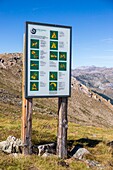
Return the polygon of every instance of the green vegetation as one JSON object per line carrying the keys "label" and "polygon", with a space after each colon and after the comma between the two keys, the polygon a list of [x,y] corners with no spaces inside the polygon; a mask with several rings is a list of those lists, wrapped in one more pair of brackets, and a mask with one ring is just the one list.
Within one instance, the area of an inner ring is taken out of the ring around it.
{"label": "green vegetation", "polygon": [[[109,165],[112,165],[113,161],[112,155],[112,151],[108,145],[107,147],[108,142],[113,140],[113,136],[112,133],[113,129],[102,128],[86,126],[82,126],[71,122],[69,122],[68,135],[68,150],[72,149],[76,144],[81,144],[90,151],[92,155],[87,157],[89,159],[95,160],[97,161],[105,167],[108,167],[105,169],[113,168]],[[62,166],[60,163],[61,160],[55,156],[46,158],[40,157],[37,155],[33,155],[27,156],[19,155],[18,157],[14,157],[10,155],[0,152],[0,168],[3,170],[37,170],[67,170],[65,169],[74,170],[85,170],[89,169],[85,163],[81,161],[78,161],[73,158],[68,158],[70,159],[65,160],[69,166],[69,167]],[[33,119],[32,140],[33,144],[37,144],[49,142],[55,142],[56,140],[57,128],[57,118],[47,114],[43,114],[38,112],[33,112]],[[6,140],[6,139],[9,135],[13,135],[18,138],[20,138],[21,130],[21,108],[17,108],[13,105],[4,104],[2,103],[0,107],[0,122],[2,122],[0,126],[0,141]]]}

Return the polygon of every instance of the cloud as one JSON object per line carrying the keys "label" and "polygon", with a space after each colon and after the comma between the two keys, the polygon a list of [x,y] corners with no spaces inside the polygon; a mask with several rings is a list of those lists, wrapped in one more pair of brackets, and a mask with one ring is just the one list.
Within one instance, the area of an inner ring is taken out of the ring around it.
{"label": "cloud", "polygon": [[91,59],[94,59],[104,61],[108,60],[109,61],[113,60],[113,55],[104,55],[100,56],[102,55],[98,56],[97,55],[95,56],[91,56]]}
{"label": "cloud", "polygon": [[33,13],[35,11],[37,11],[44,8],[45,7],[38,7],[40,8],[36,7],[38,8],[34,8],[32,9]]}
{"label": "cloud", "polygon": [[91,51],[93,49],[89,47],[84,47],[83,50],[87,51]]}
{"label": "cloud", "polygon": [[106,52],[113,52],[113,49],[108,49],[110,50],[103,50]]}
{"label": "cloud", "polygon": [[48,9],[52,8],[48,6],[42,6],[44,7],[40,7],[34,8],[33,7],[32,12],[37,12],[39,10]]}
{"label": "cloud", "polygon": [[106,39],[101,39],[101,42],[109,43],[113,43],[113,38],[104,38]]}

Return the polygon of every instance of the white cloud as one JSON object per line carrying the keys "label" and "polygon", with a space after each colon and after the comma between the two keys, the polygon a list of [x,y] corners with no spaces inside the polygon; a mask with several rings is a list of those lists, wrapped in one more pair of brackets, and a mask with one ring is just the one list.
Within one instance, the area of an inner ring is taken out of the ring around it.
{"label": "white cloud", "polygon": [[113,38],[104,38],[106,39],[101,39],[101,42],[109,43],[113,43]]}
{"label": "white cloud", "polygon": [[111,61],[112,60],[113,62],[113,56],[108,55],[105,55],[101,56],[91,56],[91,59],[97,59],[103,61],[107,61],[105,60]]}
{"label": "white cloud", "polygon": [[113,49],[108,49],[110,50],[103,50],[106,52],[113,52]]}
{"label": "white cloud", "polygon": [[38,8],[33,8],[32,10],[33,12],[36,11],[47,8],[45,7],[36,7]]}

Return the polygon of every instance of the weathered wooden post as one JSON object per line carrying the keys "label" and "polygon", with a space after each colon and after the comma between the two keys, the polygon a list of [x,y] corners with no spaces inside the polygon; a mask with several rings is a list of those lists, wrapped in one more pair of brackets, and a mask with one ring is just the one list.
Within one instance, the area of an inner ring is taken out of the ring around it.
{"label": "weathered wooden post", "polygon": [[67,116],[67,112],[68,98],[66,97],[62,97],[58,99],[58,127],[57,132],[58,130],[57,134],[58,132],[57,137],[57,153],[58,157],[63,159],[67,158],[67,133],[68,123]]}
{"label": "weathered wooden post", "polygon": [[29,154],[32,154],[32,144],[31,140],[32,130],[32,98],[28,98],[30,99],[27,99],[27,125],[26,138],[26,142],[27,146],[28,150],[27,148]]}
{"label": "weathered wooden post", "polygon": [[22,124],[21,135],[21,139],[23,144],[23,148],[22,153],[26,155],[27,154],[31,154],[32,152],[31,148],[32,146],[31,139],[32,123],[32,98],[26,99],[25,96],[25,37],[24,40],[24,45],[23,60],[23,66],[22,81]]}
{"label": "weathered wooden post", "polygon": [[23,151],[22,149],[23,154],[31,154],[32,152],[32,145],[31,140],[32,124],[32,99],[25,99],[24,97],[23,104],[22,119],[22,135],[21,135],[23,146]]}

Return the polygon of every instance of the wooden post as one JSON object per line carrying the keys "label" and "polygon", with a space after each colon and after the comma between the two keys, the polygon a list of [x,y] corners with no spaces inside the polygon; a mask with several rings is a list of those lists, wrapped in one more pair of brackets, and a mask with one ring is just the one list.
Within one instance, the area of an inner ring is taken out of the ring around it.
{"label": "wooden post", "polygon": [[28,148],[28,153],[31,154],[32,154],[32,144],[31,140],[32,128],[32,98],[28,99],[27,101],[28,105],[27,103],[28,108],[26,109],[28,109],[27,114],[28,114],[27,117],[27,130],[26,137],[26,141]]}
{"label": "wooden post", "polygon": [[25,37],[24,39],[24,45],[23,60],[23,68],[22,83],[22,122],[21,135],[21,139],[23,144],[23,148],[22,153],[26,155],[27,154],[31,154],[32,152],[31,147],[32,143],[31,145],[31,139],[32,123],[32,99],[26,99],[25,96]]}
{"label": "wooden post", "polygon": [[32,145],[31,141],[32,125],[32,99],[25,99],[24,97],[23,104],[22,119],[22,126],[21,135],[23,146],[23,152],[22,150],[23,154],[27,155],[25,154],[31,154],[32,152]]}
{"label": "wooden post", "polygon": [[58,101],[58,122],[57,137],[57,153],[58,157],[63,159],[67,158],[67,133],[68,123],[67,116],[67,112],[68,98],[66,97],[61,97],[63,98],[59,98]]}
{"label": "wooden post", "polygon": [[[22,102],[23,102],[22,105],[22,124],[21,135],[21,139],[23,144],[23,148],[22,153],[24,154],[28,154],[28,151],[26,147],[27,146],[26,141],[26,126],[27,128],[26,119],[27,105],[27,101],[24,97],[24,93],[23,95],[22,99],[23,97]],[[22,93],[23,93],[23,92],[22,91]]]}

